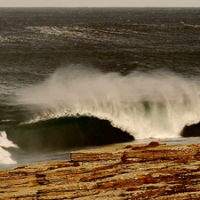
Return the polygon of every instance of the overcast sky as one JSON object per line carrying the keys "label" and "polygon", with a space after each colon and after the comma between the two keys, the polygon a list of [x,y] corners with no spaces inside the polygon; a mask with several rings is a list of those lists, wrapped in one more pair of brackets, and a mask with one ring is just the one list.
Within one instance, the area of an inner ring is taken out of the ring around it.
{"label": "overcast sky", "polygon": [[200,7],[200,0],[0,0],[0,7]]}

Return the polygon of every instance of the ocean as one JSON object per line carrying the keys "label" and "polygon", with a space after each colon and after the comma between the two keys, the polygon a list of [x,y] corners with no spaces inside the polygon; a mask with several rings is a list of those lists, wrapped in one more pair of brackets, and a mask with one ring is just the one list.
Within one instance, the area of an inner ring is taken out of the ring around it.
{"label": "ocean", "polygon": [[10,169],[22,164],[63,159],[68,160],[70,151],[105,145],[127,143],[141,143],[156,140],[168,143],[200,143],[200,98],[200,8],[0,8],[0,169]]}

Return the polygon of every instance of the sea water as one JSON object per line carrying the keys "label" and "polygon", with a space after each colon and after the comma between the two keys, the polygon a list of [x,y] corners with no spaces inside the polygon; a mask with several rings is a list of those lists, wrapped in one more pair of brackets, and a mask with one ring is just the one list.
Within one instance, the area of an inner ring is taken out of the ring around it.
{"label": "sea water", "polygon": [[200,142],[199,138],[184,138],[180,135],[184,127],[199,123],[200,119],[199,82],[200,50],[199,43],[200,39],[199,8],[55,8],[0,8],[0,15],[0,165],[1,169],[11,168],[22,164],[62,159],[69,159],[69,153],[73,150],[123,142],[144,143],[154,140],[159,140],[169,143],[183,143]]}

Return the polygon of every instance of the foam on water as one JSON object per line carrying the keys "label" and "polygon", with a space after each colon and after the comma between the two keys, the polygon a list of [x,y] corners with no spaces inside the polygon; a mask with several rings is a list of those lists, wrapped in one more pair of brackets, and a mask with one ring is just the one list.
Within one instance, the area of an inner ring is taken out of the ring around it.
{"label": "foam on water", "polygon": [[179,137],[180,132],[185,125],[196,123],[200,121],[199,84],[197,80],[190,80],[168,72],[153,72],[149,74],[134,72],[128,75],[124,76],[118,73],[103,73],[97,70],[91,69],[86,69],[82,67],[73,65],[66,68],[60,68],[45,81],[30,88],[26,88],[19,92],[17,103],[24,104],[27,106],[38,106],[39,110],[27,123],[32,123],[43,120],[65,116],[74,116],[78,115],[93,116],[102,119],[106,119],[110,121],[112,125],[130,133],[137,139],[152,138],[174,138]]}
{"label": "foam on water", "polygon": [[17,148],[17,146],[10,141],[8,139],[5,131],[0,131],[0,164],[16,164],[17,162],[12,159],[11,156],[11,154],[5,149],[12,147]]}
{"label": "foam on water", "polygon": [[123,44],[123,43],[127,44],[127,39],[118,38],[120,35],[134,33],[134,34],[138,32],[134,31],[130,30],[132,29],[127,30],[125,29],[115,30],[117,29],[111,27],[107,27],[104,29],[89,28],[88,26],[87,28],[80,26],[65,26],[61,27],[57,26],[36,26],[32,27],[26,27],[26,29],[30,30],[36,33],[41,34],[47,38],[49,36],[56,36],[68,38],[72,39],[76,39],[89,41],[93,43],[100,42],[112,42],[112,44]]}

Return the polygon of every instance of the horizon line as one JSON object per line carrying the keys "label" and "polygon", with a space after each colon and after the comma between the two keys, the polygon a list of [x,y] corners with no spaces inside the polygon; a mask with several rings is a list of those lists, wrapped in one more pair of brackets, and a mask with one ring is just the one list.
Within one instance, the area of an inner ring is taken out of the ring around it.
{"label": "horizon line", "polygon": [[200,8],[200,6],[0,6],[0,8]]}

